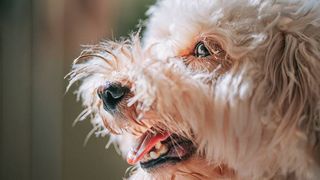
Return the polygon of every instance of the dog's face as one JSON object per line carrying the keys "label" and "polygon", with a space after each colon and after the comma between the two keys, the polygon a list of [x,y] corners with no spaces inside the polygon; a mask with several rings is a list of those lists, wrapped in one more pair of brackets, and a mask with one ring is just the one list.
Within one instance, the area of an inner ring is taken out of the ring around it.
{"label": "dog's face", "polygon": [[317,158],[319,140],[320,90],[320,22],[319,1],[266,1],[170,0],[161,0],[147,12],[150,17],[141,42],[138,34],[125,42],[113,42],[107,41],[87,48],[74,63],[70,78],[70,84],[80,80],[81,84],[77,92],[86,108],[79,117],[80,121],[89,115],[98,134],[110,134],[113,141],[117,143],[129,163],[137,166],[131,177],[139,179],[145,178],[164,179],[217,179],[222,178],[243,179],[282,178],[315,179],[319,174],[319,162]]}

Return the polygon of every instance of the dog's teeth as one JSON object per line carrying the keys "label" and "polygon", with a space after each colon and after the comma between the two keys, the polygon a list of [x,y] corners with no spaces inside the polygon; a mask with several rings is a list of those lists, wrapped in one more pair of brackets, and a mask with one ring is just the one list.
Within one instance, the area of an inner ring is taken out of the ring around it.
{"label": "dog's teeth", "polygon": [[142,162],[146,162],[152,159],[153,158],[151,158],[149,153],[147,153],[147,155],[146,153],[141,161]]}
{"label": "dog's teeth", "polygon": [[156,152],[152,151],[149,153],[151,158],[154,159],[158,158],[158,156]]}
{"label": "dog's teeth", "polygon": [[157,151],[150,151],[149,153],[145,154],[141,161],[143,163],[150,161],[150,160],[159,158],[159,157],[167,152],[168,152],[168,147],[166,145],[159,143],[157,143],[155,147],[155,150]]}
{"label": "dog's teeth", "polygon": [[160,147],[162,148],[159,150],[160,155],[161,154],[165,154],[168,150],[168,147],[164,145]]}
{"label": "dog's teeth", "polygon": [[147,161],[151,160],[150,154],[148,152],[146,155],[145,153],[144,159]]}
{"label": "dog's teeth", "polygon": [[155,147],[157,150],[161,148],[162,145],[161,142],[158,142],[155,146]]}

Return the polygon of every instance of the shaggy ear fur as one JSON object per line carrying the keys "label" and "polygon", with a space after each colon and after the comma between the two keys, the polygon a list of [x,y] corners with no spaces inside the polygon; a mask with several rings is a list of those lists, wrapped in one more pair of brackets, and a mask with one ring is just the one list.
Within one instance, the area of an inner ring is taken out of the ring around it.
{"label": "shaggy ear fur", "polygon": [[[320,35],[319,12],[310,6],[304,5],[294,13],[287,14],[288,17],[282,17],[279,21],[279,26],[275,27],[276,29],[269,39],[264,62],[261,67],[265,73],[263,82],[257,91],[261,88],[265,91],[264,94],[256,94],[259,103],[261,111],[270,104],[270,99],[273,107],[273,123],[278,124],[270,145],[275,147],[277,145],[295,148],[305,146],[305,150],[306,154],[305,159],[309,159],[307,162],[309,167],[319,167],[320,162],[319,157],[320,151],[319,147],[320,139],[320,80]],[[311,171],[319,172],[319,168]],[[305,10],[305,14],[300,12]],[[304,172],[297,172],[297,174],[302,173]],[[301,177],[308,178],[303,176],[297,176]],[[311,164],[317,164],[316,166]]]}
{"label": "shaggy ear fur", "polygon": [[310,148],[314,148],[320,141],[319,135],[320,121],[319,115],[320,113],[320,70],[320,34],[318,33],[320,29],[318,24],[314,25],[314,21],[309,21],[309,19],[316,19],[315,12],[306,15],[298,21],[293,22],[286,18],[286,25],[282,24],[280,19],[280,27],[281,31],[276,32],[272,37],[266,52],[266,59],[263,66],[265,73],[264,87],[266,95],[260,99],[262,103],[271,99],[274,103],[274,111],[275,119],[282,120],[275,133],[276,141],[280,141],[284,138],[290,138],[290,134],[300,131],[305,132],[309,140]]}

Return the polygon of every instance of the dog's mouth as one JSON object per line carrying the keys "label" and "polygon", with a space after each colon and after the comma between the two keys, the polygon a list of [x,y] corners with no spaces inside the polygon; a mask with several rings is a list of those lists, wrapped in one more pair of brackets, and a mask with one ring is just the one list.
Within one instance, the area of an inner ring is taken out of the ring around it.
{"label": "dog's mouth", "polygon": [[139,163],[142,168],[147,170],[151,170],[162,166],[170,163],[173,164],[188,159],[195,151],[195,147],[193,143],[189,140],[181,137],[173,133],[165,132],[158,133],[152,130],[153,131],[148,131],[143,134],[138,140],[138,142],[135,147],[132,147],[127,157],[127,162],[132,165]]}

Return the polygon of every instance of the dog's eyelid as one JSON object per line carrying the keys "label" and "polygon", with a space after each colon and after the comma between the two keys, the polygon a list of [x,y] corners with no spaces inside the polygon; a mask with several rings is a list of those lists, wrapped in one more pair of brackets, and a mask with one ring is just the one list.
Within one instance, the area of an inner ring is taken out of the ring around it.
{"label": "dog's eyelid", "polygon": [[218,54],[224,51],[218,43],[215,43],[210,46],[210,50],[211,50],[213,54]]}

